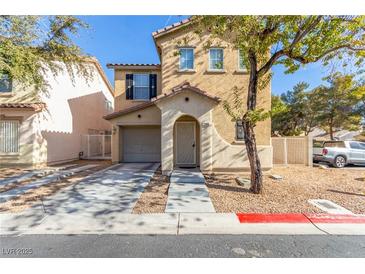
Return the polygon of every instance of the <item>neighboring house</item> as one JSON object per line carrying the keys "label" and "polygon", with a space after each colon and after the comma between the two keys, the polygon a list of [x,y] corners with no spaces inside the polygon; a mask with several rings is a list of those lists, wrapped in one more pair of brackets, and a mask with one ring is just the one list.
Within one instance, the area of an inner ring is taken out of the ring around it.
{"label": "neighboring house", "polygon": [[111,132],[111,125],[101,117],[113,111],[113,91],[101,67],[96,59],[90,59],[87,63],[92,73],[92,79],[86,80],[83,76],[75,75],[74,82],[66,70],[54,77],[49,71],[46,75],[49,86],[46,92],[36,92],[29,88],[23,88],[13,82],[4,74],[0,80],[0,152],[1,166],[8,165],[30,165],[35,166],[63,162],[78,159],[81,148],[81,136],[85,134],[98,134]]}
{"label": "neighboring house", "polygon": [[[249,169],[249,163],[244,144],[241,124],[236,125],[222,107],[222,101],[231,99],[232,92],[236,87],[242,90],[242,98],[246,98],[249,75],[243,66],[238,50],[224,40],[214,39],[207,49],[206,44],[209,38],[208,33],[201,38],[194,33],[193,28],[185,27],[191,25],[188,19],[153,33],[153,38],[162,64],[107,64],[108,68],[114,69],[115,81],[115,112],[104,117],[113,124],[112,137],[112,162],[161,162],[163,174],[167,174],[177,167],[198,167],[205,171],[229,171]],[[259,155],[264,169],[272,168],[271,120],[259,122],[255,129]],[[258,93],[258,108],[270,109],[271,102],[271,86],[269,85]]]}

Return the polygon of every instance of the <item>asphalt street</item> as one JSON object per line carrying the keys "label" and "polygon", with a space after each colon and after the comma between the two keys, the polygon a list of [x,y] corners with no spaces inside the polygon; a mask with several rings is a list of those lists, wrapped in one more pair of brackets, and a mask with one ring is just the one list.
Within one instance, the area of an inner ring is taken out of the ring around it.
{"label": "asphalt street", "polygon": [[235,258],[244,257],[359,257],[365,257],[365,236],[360,236],[300,235],[293,236],[287,235],[204,235],[158,236],[142,235],[138,236],[122,235],[26,235],[22,236],[0,236],[0,257],[72,257],[155,257],[231,257]]}

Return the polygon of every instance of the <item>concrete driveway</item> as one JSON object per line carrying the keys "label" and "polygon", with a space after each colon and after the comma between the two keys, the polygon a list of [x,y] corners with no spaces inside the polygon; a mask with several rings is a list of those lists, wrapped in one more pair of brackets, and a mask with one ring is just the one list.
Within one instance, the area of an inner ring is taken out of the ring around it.
{"label": "concrete driveway", "polygon": [[159,165],[156,163],[126,163],[115,166],[110,169],[99,172],[87,177],[78,183],[59,192],[52,196],[46,198],[43,202],[45,213],[49,215],[66,214],[95,216],[113,213],[131,213],[138,199]]}
{"label": "concrete driveway", "polygon": [[159,166],[159,163],[127,163],[125,164],[119,164],[110,168],[95,173],[85,178],[75,185],[65,188],[54,195],[48,197],[41,202],[26,210],[20,213],[0,214],[0,234],[14,234],[30,232],[35,234],[56,233],[63,233],[67,234],[80,230],[84,233],[102,233],[113,229],[116,231],[135,231],[136,228],[141,229],[148,229],[156,227],[157,231],[166,231],[167,227],[173,227],[177,224],[176,215],[168,216],[156,225],[155,216],[148,216],[141,219],[138,215],[130,214],[144,189],[150,181],[154,173]]}

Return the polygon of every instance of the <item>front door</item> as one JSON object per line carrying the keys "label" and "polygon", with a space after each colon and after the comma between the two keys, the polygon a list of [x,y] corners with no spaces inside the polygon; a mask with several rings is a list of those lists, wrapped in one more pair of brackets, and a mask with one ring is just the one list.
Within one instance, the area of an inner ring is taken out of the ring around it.
{"label": "front door", "polygon": [[196,166],[196,125],[195,121],[176,121],[175,136],[175,141],[176,149],[175,153],[176,157],[176,165],[184,167],[192,166]]}

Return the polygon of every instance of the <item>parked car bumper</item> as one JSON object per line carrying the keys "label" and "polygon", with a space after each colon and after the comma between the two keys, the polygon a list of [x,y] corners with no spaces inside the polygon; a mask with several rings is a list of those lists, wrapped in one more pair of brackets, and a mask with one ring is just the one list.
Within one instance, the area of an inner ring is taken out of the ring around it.
{"label": "parked car bumper", "polygon": [[333,158],[329,158],[322,155],[314,155],[313,158],[314,161],[319,162],[326,162],[332,164],[333,164],[334,160]]}

